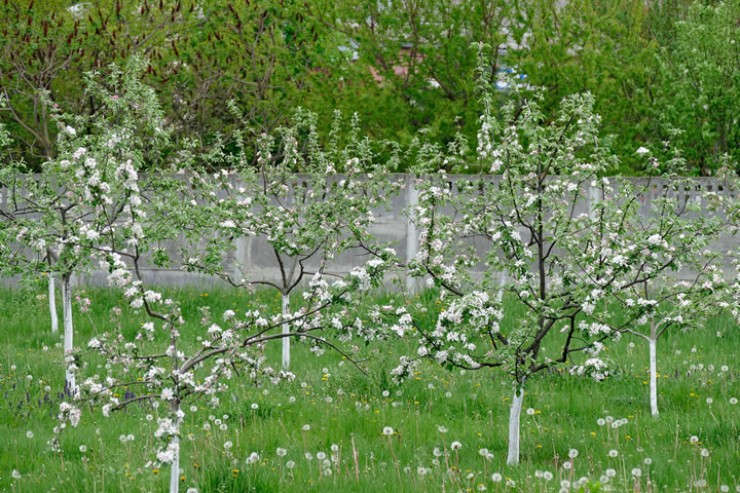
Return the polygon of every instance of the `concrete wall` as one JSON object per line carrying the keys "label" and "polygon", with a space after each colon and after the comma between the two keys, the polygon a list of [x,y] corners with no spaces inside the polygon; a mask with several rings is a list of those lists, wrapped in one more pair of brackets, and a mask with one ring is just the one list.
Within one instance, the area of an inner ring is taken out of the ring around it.
{"label": "concrete wall", "polygon": [[[375,210],[377,220],[370,232],[381,241],[387,242],[401,255],[408,259],[413,258],[417,251],[418,235],[414,227],[407,219],[405,211],[418,200],[417,190],[414,185],[418,179],[410,176],[395,175],[395,179],[405,180],[406,185],[400,192],[388,198],[388,207]],[[242,277],[252,280],[278,281],[280,277],[274,253],[266,242],[259,238],[240,238],[235,241],[234,253],[224,265],[225,269],[237,278]],[[207,287],[226,284],[219,279],[199,274],[188,273],[176,268],[165,269],[147,266],[142,273],[146,282],[156,285],[189,285]],[[701,191],[711,191],[723,196],[728,200],[740,201],[740,191],[731,189],[724,181],[710,178],[696,179],[696,188],[681,191],[678,201],[697,200]],[[361,250],[350,250],[338,256],[328,268],[329,272],[340,274],[349,272],[353,267],[363,264],[369,258]],[[647,194],[640,197],[641,206],[640,214],[651,215],[651,204],[654,198],[661,196],[668,185],[665,181],[653,178]],[[740,247],[740,237],[726,232],[712,246],[712,250],[724,253]],[[78,277],[80,281],[87,284],[102,285],[106,284],[106,272],[94,271]],[[578,204],[579,212],[587,212],[598,199],[597,190],[588,190],[583,203]],[[175,258],[179,257],[179,243],[174,241],[164,246]],[[419,280],[406,279],[399,282],[399,286],[414,289],[418,287]],[[449,178],[449,185],[454,192],[457,181],[471,179],[465,176],[454,176]],[[731,276],[731,258],[726,255],[724,266],[726,274]],[[6,207],[7,195],[0,188],[0,208]],[[645,184],[645,179],[634,177],[633,182],[637,185]],[[475,246],[480,251],[486,245],[479,241]],[[705,213],[709,214],[706,204],[702,203]],[[0,283],[13,282],[6,279]]]}

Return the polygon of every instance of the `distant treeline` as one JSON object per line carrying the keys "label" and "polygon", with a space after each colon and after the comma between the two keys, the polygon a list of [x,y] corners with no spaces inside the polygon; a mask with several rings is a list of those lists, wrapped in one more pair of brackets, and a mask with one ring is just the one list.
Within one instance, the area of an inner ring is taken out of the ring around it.
{"label": "distant treeline", "polygon": [[[34,169],[53,156],[57,132],[53,113],[94,114],[97,100],[84,92],[84,72],[103,72],[136,54],[145,58],[144,82],[156,90],[175,141],[196,141],[205,146],[228,139],[233,127],[247,125],[254,138],[286,123],[297,106],[313,111],[326,123],[335,109],[359,115],[362,131],[377,140],[389,139],[411,148],[421,140],[459,146],[474,141],[478,125],[479,105],[475,74],[477,51],[470,45],[487,43],[488,70],[493,74],[512,74],[521,85],[545,87],[543,109],[551,111],[565,95],[589,90],[596,96],[596,111],[602,116],[603,134],[622,160],[615,173],[641,174],[642,161],[633,152],[645,144],[655,153],[685,158],[690,174],[714,175],[722,171],[737,172],[740,159],[740,1],[636,0],[493,0],[487,1],[421,0],[387,1],[365,0],[159,0],[125,1],[3,0],[0,4],[0,117],[7,125],[15,143],[12,152]],[[499,103],[510,96],[506,85],[498,83]],[[241,115],[229,110],[227,102],[233,100]],[[400,159],[399,172],[407,165]]]}

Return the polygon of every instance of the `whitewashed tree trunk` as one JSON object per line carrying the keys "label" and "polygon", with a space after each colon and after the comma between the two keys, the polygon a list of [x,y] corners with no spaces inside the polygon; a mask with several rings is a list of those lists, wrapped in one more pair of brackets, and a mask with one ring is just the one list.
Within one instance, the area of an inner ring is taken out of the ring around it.
{"label": "whitewashed tree trunk", "polygon": [[[288,371],[290,366],[290,337],[284,337],[282,340],[282,366],[283,370]],[[281,312],[284,318],[288,316],[290,311],[289,305],[290,303],[290,298],[289,294],[282,294],[282,310]],[[290,334],[290,326],[287,322],[282,325],[282,334]]]}
{"label": "whitewashed tree trunk", "polygon": [[655,322],[654,319],[651,323],[651,333],[648,339],[649,347],[649,365],[650,377],[649,381],[650,393],[650,402],[651,414],[656,417],[659,415],[658,407],[657,388],[657,339],[658,335],[656,329]]}
{"label": "whitewashed tree trunk", "polygon": [[64,275],[62,278],[61,288],[63,311],[64,339],[64,352],[66,372],[66,386],[71,395],[77,395],[77,390],[74,373],[68,367],[66,360],[73,352],[74,347],[73,340],[73,327],[72,304],[71,275]]}
{"label": "whitewashed tree trunk", "polygon": [[59,329],[58,328],[58,319],[56,306],[55,293],[55,280],[54,276],[50,274],[48,278],[48,293],[49,307],[51,319],[51,330],[53,334],[57,334]]}
{"label": "whitewashed tree trunk", "polygon": [[650,400],[651,414],[656,417],[659,415],[657,393],[657,341],[651,338],[649,341],[650,375],[649,386],[650,384]]}
{"label": "whitewashed tree trunk", "polygon": [[502,271],[500,276],[499,289],[496,298],[498,303],[501,303],[503,299],[505,283],[506,281],[506,276],[505,272]]}
{"label": "whitewashed tree trunk", "polygon": [[510,465],[515,465],[519,464],[520,438],[520,419],[524,394],[524,390],[522,386],[521,388],[515,388],[510,410],[509,429],[509,438],[507,464]]}
{"label": "whitewashed tree trunk", "polygon": [[179,493],[179,482],[180,476],[179,459],[180,453],[179,440],[179,436],[176,435],[172,437],[171,443],[174,447],[174,457],[173,461],[171,465],[170,476],[170,482],[169,493]]}

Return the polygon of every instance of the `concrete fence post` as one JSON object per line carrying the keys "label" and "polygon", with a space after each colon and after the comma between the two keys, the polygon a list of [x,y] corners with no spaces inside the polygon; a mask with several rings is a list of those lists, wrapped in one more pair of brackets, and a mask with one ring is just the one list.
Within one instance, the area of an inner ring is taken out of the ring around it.
{"label": "concrete fence post", "polygon": [[600,203],[602,199],[602,195],[601,190],[598,186],[594,186],[594,182],[588,184],[588,209],[589,217],[594,218],[595,216],[595,210],[596,206]]}
{"label": "concrete fence post", "polygon": [[232,272],[232,276],[235,282],[239,282],[245,277],[244,270],[245,266],[248,266],[248,237],[243,235],[236,238],[235,239],[234,264]]}

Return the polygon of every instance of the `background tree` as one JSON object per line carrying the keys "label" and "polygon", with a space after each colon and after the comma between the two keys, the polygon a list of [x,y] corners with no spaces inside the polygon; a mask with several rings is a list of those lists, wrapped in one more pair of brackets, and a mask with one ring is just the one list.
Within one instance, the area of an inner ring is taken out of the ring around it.
{"label": "background tree", "polygon": [[659,76],[660,90],[656,95],[656,117],[663,139],[671,141],[672,145],[684,150],[684,155],[694,173],[711,176],[721,170],[737,174],[740,170],[740,132],[738,122],[738,110],[740,106],[740,34],[736,20],[740,17],[740,1],[731,0],[708,5],[693,3],[688,10],[686,17],[675,22],[674,37],[661,48],[659,59]]}
{"label": "background tree", "polygon": [[589,90],[595,97],[595,111],[602,117],[602,135],[612,141],[611,146],[622,159],[619,171],[632,173],[639,161],[634,158],[635,141],[644,142],[654,130],[651,107],[656,89],[657,55],[658,46],[651,31],[654,22],[653,11],[660,2],[644,2],[632,0],[622,0],[615,2],[578,0],[557,3],[547,1],[515,2],[517,15],[513,31],[519,48],[511,51],[509,61],[528,76],[527,80],[531,85],[545,87],[543,109],[549,116],[564,96]]}

